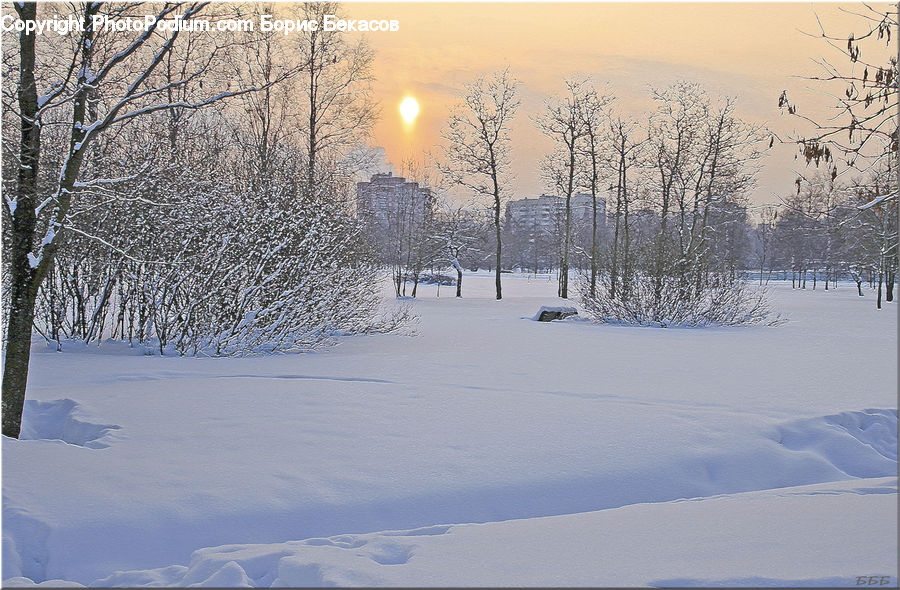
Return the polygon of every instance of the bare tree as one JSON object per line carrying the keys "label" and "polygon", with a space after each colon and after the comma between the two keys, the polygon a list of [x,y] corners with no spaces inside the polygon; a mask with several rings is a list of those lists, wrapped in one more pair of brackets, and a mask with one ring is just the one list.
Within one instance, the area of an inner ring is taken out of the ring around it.
{"label": "bare tree", "polygon": [[[227,63],[230,75],[242,87],[265,87],[261,92],[245,94],[234,106],[235,114],[231,139],[247,156],[245,162],[250,168],[249,172],[260,190],[266,190],[265,184],[271,180],[275,167],[285,165],[283,146],[297,144],[306,128],[301,105],[297,105],[298,78],[297,74],[308,67],[295,50],[292,37],[273,32],[248,31],[241,34],[244,38],[253,42],[254,50],[240,53]],[[251,16],[257,19],[269,6],[252,4]],[[284,80],[276,86],[270,83],[275,80]]]}
{"label": "bare tree", "polygon": [[[642,184],[647,208],[640,225],[650,239],[638,248],[634,270],[629,259],[623,266],[623,290],[617,291],[618,264],[612,264],[610,288],[597,288],[595,296],[582,284],[582,300],[588,313],[605,320],[663,326],[680,324],[736,323],[764,321],[767,312],[762,294],[752,292],[739,272],[746,244],[746,191],[752,186],[765,137],[758,127],[743,122],[733,116],[734,102],[730,99],[713,100],[698,84],[682,82],[652,94],[658,106],[650,118],[644,156],[646,177],[626,183],[629,152],[638,149],[627,124],[612,121],[612,162],[618,169],[617,220],[631,201],[627,185]],[[612,247],[613,257],[618,261],[618,229]],[[625,220],[624,229],[630,233],[630,224]]]}
{"label": "bare tree", "polygon": [[702,108],[702,88],[685,82],[679,82],[665,91],[652,91],[658,105],[657,112],[651,116],[649,125],[653,154],[652,166],[657,174],[657,191],[660,201],[660,229],[655,246],[655,256],[653,272],[653,292],[655,300],[661,301],[663,285],[671,271],[666,265],[672,245],[668,229],[670,213],[677,202],[684,202],[686,188],[684,168],[690,159],[690,150],[696,140],[699,112]]}
{"label": "bare tree", "polygon": [[[629,169],[639,163],[641,149],[645,140],[637,137],[638,128],[635,122],[616,117],[610,119],[605,139],[610,149],[609,167],[614,167],[616,171],[616,179],[615,188],[616,192],[614,228],[610,255],[610,297],[615,298],[618,294],[619,279],[622,284],[621,297],[627,296],[628,282],[633,267],[631,247],[630,206],[632,199],[629,189]],[[595,287],[591,292],[596,292]]]}
{"label": "bare tree", "polygon": [[460,258],[465,252],[472,249],[478,238],[478,227],[477,220],[472,219],[472,213],[462,206],[448,201],[443,205],[441,219],[439,223],[439,237],[445,241],[447,259],[457,274],[456,287],[456,298],[462,298],[463,268]]}
{"label": "bare tree", "polygon": [[[604,173],[604,158],[603,147],[604,131],[610,118],[607,107],[615,100],[612,96],[598,94],[594,88],[586,88],[580,115],[584,133],[584,141],[579,153],[585,161],[584,170],[587,178],[586,187],[590,192],[592,199],[592,209],[590,271],[590,292],[595,295],[598,270],[599,248],[598,223],[598,209],[597,196]],[[619,183],[621,191],[622,179],[620,175]]]}
{"label": "bare tree", "polygon": [[[654,292],[660,294],[664,280],[676,280],[684,297],[692,289],[699,291],[702,287],[710,251],[711,214],[717,209],[721,210],[727,201],[739,205],[747,190],[752,187],[767,137],[758,126],[743,122],[734,115],[735,101],[729,97],[713,100],[699,85],[680,82],[665,90],[654,93],[659,106],[651,122],[654,167],[657,173],[657,188],[659,193],[661,222],[654,273],[656,285]],[[671,221],[674,226],[670,233],[668,225]]]}
{"label": "bare tree", "polygon": [[894,182],[894,168],[888,163],[870,171],[864,178],[856,180],[851,190],[856,199],[859,216],[857,227],[868,233],[869,256],[876,260],[875,267],[877,279],[876,309],[882,309],[882,287],[886,290],[885,298],[888,303],[894,301],[894,285],[896,281],[898,268],[897,251],[897,221],[898,199],[886,199],[897,186]]}
{"label": "bare tree", "polygon": [[441,134],[446,143],[443,147],[444,161],[437,163],[437,168],[451,183],[473,192],[477,196],[490,197],[493,201],[493,217],[496,239],[495,287],[497,300],[502,298],[501,275],[502,238],[501,233],[501,210],[504,191],[503,177],[507,174],[509,165],[510,138],[509,134],[511,122],[520,104],[516,96],[517,83],[510,75],[507,68],[490,76],[480,78],[466,87],[463,102],[451,114]]}
{"label": "bare tree", "polygon": [[560,262],[559,297],[568,298],[568,282],[572,227],[571,218],[571,200],[576,184],[576,163],[582,140],[587,133],[586,118],[584,112],[586,102],[591,92],[586,81],[566,81],[566,93],[562,96],[552,98],[546,105],[546,112],[535,119],[535,123],[542,132],[557,143],[557,148],[547,161],[545,168],[545,176],[565,198],[564,236]]}
{"label": "bare tree", "polygon": [[413,281],[411,296],[415,299],[420,278],[424,269],[431,264],[437,255],[438,251],[435,233],[435,197],[431,187],[433,183],[425,165],[410,158],[404,164],[404,175],[417,185],[411,201],[408,205],[407,220],[405,224],[407,248],[405,262],[405,278]]}
{"label": "bare tree", "polygon": [[[363,38],[351,44],[344,33],[337,31],[326,31],[320,27],[299,32],[298,48],[305,73],[300,80],[301,89],[306,98],[307,138],[306,187],[310,195],[318,182],[317,167],[324,153],[332,162],[337,158],[335,152],[340,152],[354,146],[369,133],[378,115],[378,107],[372,97],[373,65],[374,54]],[[325,15],[339,13],[340,5],[332,2],[307,2],[302,4],[302,18],[322,23]]]}
{"label": "bare tree", "polygon": [[756,246],[755,251],[759,266],[759,284],[763,285],[763,276],[767,268],[769,268],[765,283],[768,283],[772,270],[772,262],[773,236],[778,218],[778,209],[774,206],[766,206],[761,211],[759,215],[759,220],[756,224],[754,234]]}

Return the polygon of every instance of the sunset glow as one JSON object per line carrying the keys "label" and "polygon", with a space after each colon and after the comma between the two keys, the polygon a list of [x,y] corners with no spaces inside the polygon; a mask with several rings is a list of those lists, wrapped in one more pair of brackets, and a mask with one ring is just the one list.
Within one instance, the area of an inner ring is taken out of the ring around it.
{"label": "sunset glow", "polygon": [[[608,2],[444,3],[391,3],[369,2],[347,4],[347,16],[359,19],[399,19],[400,31],[365,35],[376,54],[374,92],[389,106],[392,116],[383,116],[373,127],[372,145],[384,148],[386,160],[398,166],[408,155],[437,150],[441,142],[440,131],[450,110],[460,102],[462,89],[480,76],[508,67],[521,86],[523,102],[512,131],[511,193],[519,197],[536,196],[548,190],[538,164],[553,146],[530,121],[548,98],[561,91],[564,79],[590,76],[599,87],[607,88],[618,97],[617,106],[624,116],[643,116],[652,106],[647,87],[663,87],[681,78],[701,83],[716,94],[738,97],[738,116],[768,126],[783,136],[808,131],[801,122],[778,111],[778,97],[783,89],[803,101],[804,113],[821,114],[826,102],[808,90],[809,83],[801,77],[820,73],[810,59],[831,54],[818,35],[817,16],[828,30],[842,33],[854,30],[855,17],[841,11],[845,6],[828,3],[626,3]],[[795,146],[776,145],[766,158],[751,200],[766,203],[785,191],[791,192],[799,167],[794,163]],[[398,109],[398,101],[411,96],[423,107],[411,124]],[[400,88],[405,94],[393,99]]]}

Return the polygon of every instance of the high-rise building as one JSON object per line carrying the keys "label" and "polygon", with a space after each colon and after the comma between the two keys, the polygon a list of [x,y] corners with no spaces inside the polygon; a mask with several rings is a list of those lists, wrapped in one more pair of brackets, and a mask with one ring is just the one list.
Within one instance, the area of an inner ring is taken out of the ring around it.
{"label": "high-rise building", "polygon": [[[506,208],[507,246],[504,251],[508,266],[534,270],[554,268],[558,264],[565,238],[565,218],[566,198],[548,195],[542,195],[535,198],[527,198],[508,202]],[[593,200],[590,194],[575,193],[570,200],[571,214],[570,223],[570,256],[577,247],[589,250],[593,234]],[[606,197],[597,197],[598,238],[603,239],[606,223]]]}
{"label": "high-rise building", "polygon": [[431,214],[434,204],[434,196],[430,188],[420,186],[417,182],[407,181],[404,177],[396,176],[389,172],[374,174],[369,181],[357,183],[357,217],[368,224],[372,223],[389,228],[405,216],[419,222]]}
{"label": "high-rise building", "polygon": [[[565,217],[565,198],[548,195],[542,195],[536,198],[527,198],[508,202],[506,208],[506,218],[507,222],[513,230],[521,230],[532,232],[555,233],[564,227]],[[571,221],[574,227],[592,223],[593,215],[593,202],[590,194],[577,193],[572,196],[570,203],[571,209]],[[598,225],[603,226],[606,221],[606,199],[598,196],[597,205]]]}

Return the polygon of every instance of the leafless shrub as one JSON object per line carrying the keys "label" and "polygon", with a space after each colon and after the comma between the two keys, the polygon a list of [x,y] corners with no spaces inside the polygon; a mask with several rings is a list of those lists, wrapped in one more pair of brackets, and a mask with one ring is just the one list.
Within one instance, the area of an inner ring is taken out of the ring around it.
{"label": "leafless shrub", "polygon": [[592,297],[589,281],[580,281],[581,304],[586,314],[595,321],[628,325],[665,327],[686,326],[698,327],[720,325],[777,325],[783,322],[782,318],[772,312],[768,304],[765,288],[755,286],[740,278],[735,279],[716,277],[699,290],[681,290],[672,282],[665,282],[658,297],[652,277],[644,272],[635,276],[627,296],[611,296],[608,285],[600,284]]}

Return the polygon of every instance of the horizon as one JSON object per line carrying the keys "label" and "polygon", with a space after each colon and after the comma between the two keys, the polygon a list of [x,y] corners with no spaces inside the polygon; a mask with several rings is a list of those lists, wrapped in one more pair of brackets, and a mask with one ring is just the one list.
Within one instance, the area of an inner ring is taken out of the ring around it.
{"label": "horizon", "polygon": [[[811,133],[812,127],[799,118],[780,113],[777,100],[784,89],[805,114],[823,117],[832,103],[825,84],[805,79],[822,73],[814,59],[832,59],[837,52],[818,36],[817,16],[830,34],[860,33],[860,17],[847,13],[862,4],[812,3],[574,3],[523,2],[511,11],[509,2],[427,3],[349,3],[341,7],[346,18],[387,18],[400,20],[399,32],[367,34],[368,43],[375,53],[373,94],[383,110],[371,134],[371,147],[384,149],[384,161],[379,169],[404,176],[403,163],[412,157],[418,164],[429,164],[440,151],[440,131],[452,106],[458,102],[465,84],[506,66],[518,81],[521,106],[513,122],[508,201],[554,193],[541,177],[538,163],[553,147],[531,121],[541,110],[546,100],[563,89],[564,80],[590,77],[600,91],[606,87],[617,96],[616,109],[640,120],[650,107],[648,88],[663,88],[680,79],[699,83],[713,95],[737,97],[736,115],[749,122],[765,125],[783,141]],[[799,152],[796,143],[776,143],[762,159],[756,187],[748,194],[750,211],[774,203],[794,190],[796,177],[814,170],[796,157]],[[419,114],[412,123],[404,121],[398,109],[402,99],[411,96],[418,100]],[[443,190],[461,204],[475,204],[469,195]],[[873,45],[868,51],[885,50]],[[566,37],[566,45],[554,42]]]}

